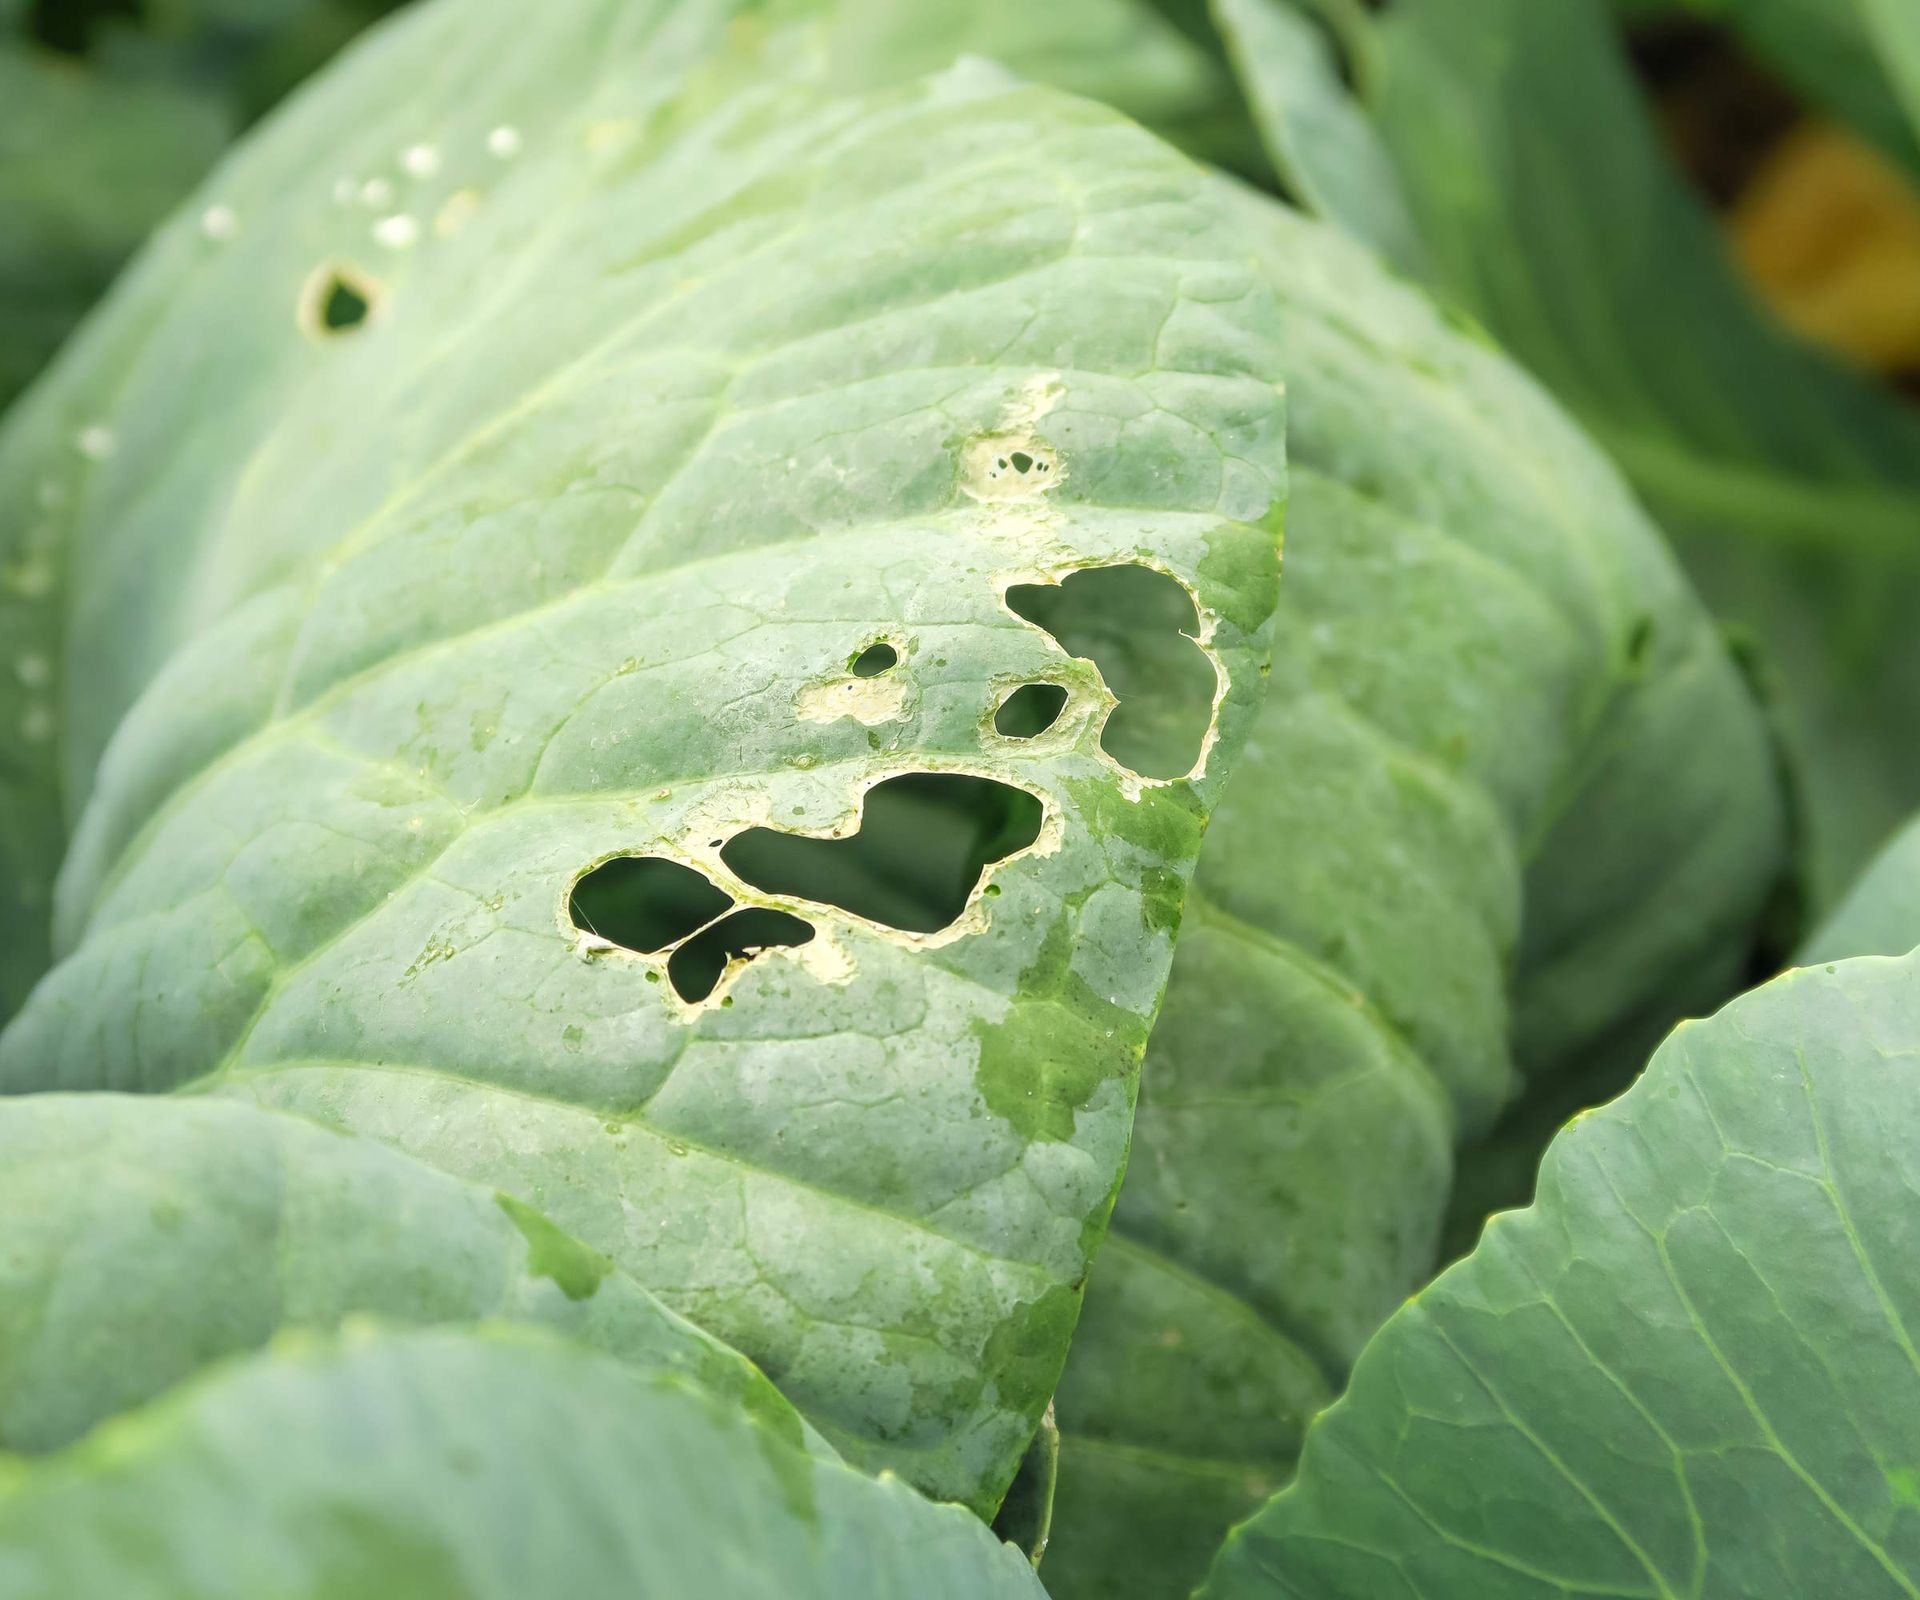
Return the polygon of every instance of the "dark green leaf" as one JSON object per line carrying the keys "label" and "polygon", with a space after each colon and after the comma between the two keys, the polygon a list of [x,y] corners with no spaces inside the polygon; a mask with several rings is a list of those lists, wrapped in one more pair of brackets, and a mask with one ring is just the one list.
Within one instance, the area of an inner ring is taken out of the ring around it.
{"label": "dark green leaf", "polygon": [[1439,281],[1571,406],[1634,479],[1720,613],[1749,623],[1776,662],[1811,810],[1811,880],[1816,901],[1830,901],[1884,834],[1920,800],[1920,747],[1907,734],[1920,693],[1920,636],[1905,622],[1920,599],[1920,423],[1866,381],[1792,341],[1750,300],[1705,216],[1667,165],[1595,0],[1402,0],[1381,23],[1378,122],[1395,155]]}
{"label": "dark green leaf", "polygon": [[1425,1289],[1369,1344],[1347,1392],[1310,1435],[1297,1483],[1230,1539],[1203,1594],[1210,1600],[1295,1596],[1317,1600],[1555,1600],[1568,1595],[1753,1597],[1820,1596],[1896,1600],[1920,1592],[1920,1500],[1913,1438],[1920,1423],[1920,1271],[1914,1249],[1914,1184],[1920,1169],[1920,960],[1871,958],[1793,972],[1672,1037],[1626,1096],[1572,1124],[1549,1149],[1533,1207],[1496,1218],[1475,1253]]}

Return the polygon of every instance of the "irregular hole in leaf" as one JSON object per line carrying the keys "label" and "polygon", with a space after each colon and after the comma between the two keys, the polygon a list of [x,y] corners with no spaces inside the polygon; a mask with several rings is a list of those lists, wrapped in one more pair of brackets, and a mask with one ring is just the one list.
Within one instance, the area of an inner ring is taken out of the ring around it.
{"label": "irregular hole in leaf", "polygon": [[696,869],[661,857],[619,856],[584,874],[571,891],[568,913],[577,928],[639,953],[657,953],[700,929],[728,910],[734,899]]}
{"label": "irregular hole in leaf", "polygon": [[1028,791],[994,779],[965,774],[921,772],[885,779],[865,794],[859,830],[850,837],[824,840],[765,828],[749,829],[729,841],[720,854],[727,867],[760,891],[816,901],[901,931],[932,933],[947,927],[961,914],[986,868],[1035,842],[1045,815],[1043,803]]}
{"label": "irregular hole in leaf", "polygon": [[745,907],[708,926],[680,946],[668,960],[668,976],[679,996],[690,1004],[707,999],[732,961],[741,958],[749,960],[766,948],[803,946],[815,937],[815,928],[802,918],[771,908]]}
{"label": "irregular hole in leaf", "polygon": [[328,262],[315,269],[302,289],[296,317],[302,330],[313,337],[330,338],[355,330],[366,323],[376,306],[381,288],[375,280],[349,263]]}
{"label": "irregular hole in leaf", "polygon": [[1046,683],[1029,683],[1018,687],[1008,694],[997,709],[994,720],[995,731],[1005,737],[1019,739],[1033,738],[1051,728],[1063,711],[1069,697],[1065,687]]}
{"label": "irregular hole in leaf", "polygon": [[862,678],[877,677],[891,670],[899,661],[898,651],[892,644],[882,641],[868,646],[856,654],[849,663],[849,669],[854,676]]}
{"label": "irregular hole in leaf", "polygon": [[1078,570],[1056,585],[1020,584],[1007,591],[1006,604],[1016,615],[1048,632],[1070,654],[1093,662],[1117,702],[1101,735],[1102,748],[1121,765],[1143,777],[1169,779],[1185,776],[1197,764],[1211,720],[1218,680],[1213,663],[1197,642],[1198,611],[1190,591],[1173,576],[1139,564],[1123,564]]}
{"label": "irregular hole in leaf", "polygon": [[1000,436],[977,439],[969,446],[963,461],[962,486],[971,497],[984,501],[1024,500],[1046,493],[1056,477],[1056,461],[1051,451],[1037,440]]}

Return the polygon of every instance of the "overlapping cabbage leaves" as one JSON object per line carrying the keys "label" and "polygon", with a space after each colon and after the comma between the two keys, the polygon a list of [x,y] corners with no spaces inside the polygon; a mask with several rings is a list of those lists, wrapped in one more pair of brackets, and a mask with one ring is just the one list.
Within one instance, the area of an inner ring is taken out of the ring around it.
{"label": "overlapping cabbage leaves", "polygon": [[1478,1248],[1399,1312],[1361,1358],[1350,1389],[1309,1440],[1297,1483],[1230,1540],[1204,1593],[1212,1600],[1565,1595],[1910,1596],[1920,1580],[1920,1512],[1912,1439],[1920,1405],[1920,1275],[1914,1268],[1912,1195],[1920,1156],[1920,957],[1854,959],[1793,971],[1673,1036],[1620,1101],[1575,1121],[1549,1149],[1533,1207],[1495,1219]]}
{"label": "overlapping cabbage leaves", "polygon": [[1055,1596],[1184,1593],[1229,1525],[1285,1480],[1307,1419],[1337,1391],[1366,1337],[1431,1271],[1459,1143],[1483,1132],[1530,1072],[1545,1092],[1593,1055],[1729,994],[1781,856],[1782,819],[1765,732],[1718,635],[1625,487],[1544,395],[1331,230],[1249,198],[1246,223],[1286,309],[1276,360],[1289,377],[1291,502],[1272,691],[1209,833],[1144,1076],[1132,1158],[1057,1402],[1062,1436],[1059,1498],[1045,1573]]}
{"label": "overlapping cabbage leaves", "polygon": [[743,1600],[1045,1600],[1031,1566],[961,1507],[931,1505],[897,1479],[873,1479],[801,1448],[794,1434],[671,1369],[630,1367],[529,1329],[383,1334],[355,1329],[336,1342],[301,1338],[184,1386],[150,1408],[119,1419],[0,1491],[0,1584],[21,1600],[113,1593],[131,1600],[216,1600],[363,1594],[410,1600],[562,1593],[588,1600],[720,1593]]}
{"label": "overlapping cabbage leaves", "polygon": [[[5,1087],[217,1092],[354,1128],[530,1207],[761,1366],[851,1459],[984,1509],[996,1502],[1050,1395],[1125,1151],[1136,1074],[1204,819],[1255,708],[1274,592],[1282,427],[1271,296],[1210,180],[1114,114],[974,68],[862,98],[821,91],[807,35],[721,5],[570,3],[527,32],[517,6],[431,5],[378,35],[237,154],[148,253],[0,441],[0,483],[13,517],[46,518],[68,597],[45,611],[60,781],[80,813],[58,891],[63,955],[0,1042]],[[1123,567],[1183,597],[1191,638],[1162,638],[1212,677],[1189,777],[1135,774],[1102,748],[1109,685],[1008,602],[1092,567]],[[582,876],[633,857],[731,908],[655,943],[581,911]],[[996,730],[999,701],[1029,681],[1065,691],[1058,720],[1028,738]],[[681,983],[680,938],[707,938],[708,988]],[[839,890],[806,878],[825,850],[858,869]],[[887,810],[890,856],[843,843]],[[755,956],[776,912],[807,942]],[[848,664],[883,643],[894,665],[870,678]]]}
{"label": "overlapping cabbage leaves", "polygon": [[[1218,815],[1153,1055],[1131,1178],[1059,1403],[1064,1433],[1055,1592],[1152,1592],[1196,1573],[1224,1523],[1274,1485],[1365,1334],[1429,1267],[1455,1143],[1516,1091],[1514,1060],[1553,1069],[1619,1025],[1720,994],[1775,866],[1780,816],[1757,718],[1712,632],[1619,483],[1529,385],[1333,234],[1195,171],[1105,114],[974,71],[846,101],[919,65],[847,7],[813,65],[802,37],[720,7],[569,7],[531,49],[498,9],[467,0],[387,34],[218,176],[0,443],[0,472],[72,579],[70,611],[43,605],[46,731],[84,808],[60,895],[68,955],[0,1047],[8,1085],[220,1090],[359,1128],[502,1194],[622,1285],[634,1279],[758,1359],[848,1455],[984,1508],[994,1502],[1050,1391],[1125,1144],[1129,1094],[1205,812],[1249,730],[1253,756]],[[1017,789],[1046,807],[1039,833],[989,862],[992,827],[930,790],[859,879],[893,894],[838,904],[734,872],[746,836],[849,834],[915,773]],[[649,956],[581,918],[581,874],[633,856],[706,877],[719,909]],[[1125,725],[1168,731],[1131,687],[1145,662],[1214,672],[1221,688],[1194,780],[1152,784],[1123,766]],[[1080,86],[1177,123],[1206,63],[1130,22]],[[1294,564],[1269,708],[1252,724],[1279,457],[1276,379],[1293,396]],[[1144,637],[1072,615],[1078,568],[1174,574],[1173,624]],[[1015,738],[997,713],[1027,684],[1058,692],[1058,720]],[[25,883],[58,853],[45,763],[12,789],[43,808]],[[790,956],[723,932],[756,911],[812,930]],[[958,898],[915,859],[929,837],[962,840]],[[674,963],[700,947],[713,989],[682,995]],[[968,39],[936,14],[906,42]]]}
{"label": "overlapping cabbage leaves", "polygon": [[[1906,619],[1920,586],[1920,423],[1866,377],[1794,339],[1754,302],[1703,210],[1664,155],[1599,0],[1404,0],[1348,34],[1372,123],[1420,242],[1419,266],[1438,292],[1484,324],[1575,413],[1632,480],[1716,611],[1755,640],[1768,664],[1805,806],[1803,868],[1809,900],[1824,910],[1920,797],[1920,767],[1907,731],[1920,690],[1920,663]],[[1715,8],[1776,48],[1805,85],[1838,102],[1888,149],[1920,150],[1920,45],[1908,0],[1738,0]],[[1380,163],[1342,165],[1334,175],[1363,185],[1324,210],[1339,219],[1383,206]],[[1242,48],[1237,60],[1276,95],[1302,71],[1295,54]],[[1283,7],[1339,10],[1327,0],[1232,0],[1221,15]],[[1910,126],[1900,126],[1902,83]]]}

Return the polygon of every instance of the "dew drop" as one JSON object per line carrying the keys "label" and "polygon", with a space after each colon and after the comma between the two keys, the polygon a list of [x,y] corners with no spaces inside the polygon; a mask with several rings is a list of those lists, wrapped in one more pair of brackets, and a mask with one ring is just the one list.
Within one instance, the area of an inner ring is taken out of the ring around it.
{"label": "dew drop", "polygon": [[117,442],[112,429],[100,424],[93,424],[84,428],[76,435],[75,444],[80,453],[93,461],[102,461],[113,454]]}
{"label": "dew drop", "polygon": [[51,673],[50,664],[46,656],[36,653],[28,653],[19,657],[14,665],[19,682],[28,687],[37,687],[43,685],[49,680]]}
{"label": "dew drop", "polygon": [[440,152],[433,146],[425,143],[419,143],[408,148],[401,155],[401,166],[411,176],[422,179],[429,178],[439,171],[441,164]]}
{"label": "dew drop", "polygon": [[21,723],[21,734],[28,743],[44,743],[52,737],[54,725],[51,711],[45,704],[36,704],[27,709]]}
{"label": "dew drop", "polygon": [[231,239],[238,233],[239,219],[232,207],[224,204],[215,204],[205,209],[200,216],[201,231],[209,239],[223,242]]}
{"label": "dew drop", "polygon": [[491,130],[486,141],[489,152],[499,160],[509,160],[518,155],[522,147],[522,140],[519,131],[512,126],[503,124]]}
{"label": "dew drop", "polygon": [[417,220],[409,214],[399,213],[382,219],[373,226],[372,235],[376,242],[388,249],[403,250],[411,247],[418,239],[420,230]]}
{"label": "dew drop", "polygon": [[391,204],[394,198],[393,185],[385,179],[376,177],[366,181],[359,190],[359,201],[368,210],[382,210]]}

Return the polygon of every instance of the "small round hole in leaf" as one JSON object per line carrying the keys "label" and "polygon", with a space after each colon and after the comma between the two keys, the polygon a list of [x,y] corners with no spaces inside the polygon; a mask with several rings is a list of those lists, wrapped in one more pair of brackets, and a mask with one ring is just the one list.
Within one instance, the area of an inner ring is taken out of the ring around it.
{"label": "small round hole in leaf", "polygon": [[1022,739],[1035,737],[1053,726],[1066,706],[1069,694],[1063,686],[1044,683],[1030,683],[1015,688],[1001,703],[994,717],[994,730],[1004,737]]}
{"label": "small round hole in leaf", "polygon": [[883,641],[870,645],[855,655],[848,664],[851,672],[855,677],[866,678],[877,677],[891,670],[899,661],[898,650],[892,645]]}
{"label": "small round hole in leaf", "polygon": [[316,269],[302,289],[297,318],[303,331],[314,338],[333,338],[360,328],[370,319],[378,302],[380,287],[374,279],[347,263],[329,262]]}

